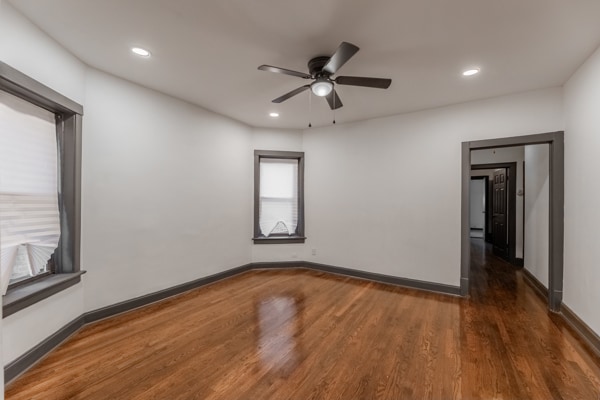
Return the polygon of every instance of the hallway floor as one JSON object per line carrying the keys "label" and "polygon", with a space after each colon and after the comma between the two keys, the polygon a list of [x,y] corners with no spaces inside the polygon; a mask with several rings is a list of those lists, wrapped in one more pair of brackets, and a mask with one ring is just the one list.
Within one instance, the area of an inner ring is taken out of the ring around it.
{"label": "hallway floor", "polygon": [[525,283],[521,271],[492,255],[480,239],[472,239],[472,297],[465,299],[301,269],[251,271],[149,306],[86,326],[34,367],[8,386],[7,399],[311,399],[600,399],[600,361],[586,352],[560,317],[547,312],[545,302]]}
{"label": "hallway floor", "polygon": [[[480,354],[471,353],[473,363],[481,366],[477,379],[482,385],[483,398],[600,399],[600,359],[587,351],[560,316],[548,311],[546,302],[527,282],[520,268],[516,267],[492,254],[492,246],[481,239],[471,239],[471,273],[470,304],[464,311],[467,315],[466,321],[473,336],[473,346],[483,350]],[[489,375],[488,364],[495,364],[495,374]]]}

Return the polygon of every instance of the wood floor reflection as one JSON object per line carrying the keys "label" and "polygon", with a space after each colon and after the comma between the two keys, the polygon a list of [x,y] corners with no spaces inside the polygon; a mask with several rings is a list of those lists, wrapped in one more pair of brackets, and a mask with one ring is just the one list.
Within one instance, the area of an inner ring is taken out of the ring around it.
{"label": "wood floor reflection", "polygon": [[559,318],[548,314],[544,303],[523,280],[520,271],[490,255],[480,239],[473,239],[472,295],[468,300],[304,270],[280,271],[253,271],[84,328],[23,376],[7,387],[6,399],[439,399],[600,399],[600,361],[587,353]]}

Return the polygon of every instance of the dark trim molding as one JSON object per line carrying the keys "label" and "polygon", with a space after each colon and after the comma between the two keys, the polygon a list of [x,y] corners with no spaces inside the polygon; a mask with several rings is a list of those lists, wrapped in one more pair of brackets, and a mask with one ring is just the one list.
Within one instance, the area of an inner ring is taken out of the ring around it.
{"label": "dark trim molding", "polygon": [[547,287],[538,280],[531,272],[524,268],[522,270],[525,280],[545,302],[548,298],[548,291]]}
{"label": "dark trim molding", "polygon": [[600,337],[568,307],[562,303],[561,311],[560,314],[567,323],[577,334],[589,348],[589,349],[596,357],[600,357]]}
{"label": "dark trim molding", "polygon": [[6,295],[2,297],[3,319],[29,306],[47,298],[80,282],[81,276],[87,271],[79,271],[74,273],[56,274],[51,274],[39,279],[24,285],[9,289]]}
{"label": "dark trim molding", "polygon": [[70,114],[73,113],[83,115],[83,106],[62,95],[45,85],[24,74],[5,63],[0,60],[0,87],[4,90],[16,96],[24,99],[52,112],[57,112]]}
{"label": "dark trim molding", "polygon": [[547,301],[549,310],[559,313],[562,302],[563,277],[564,233],[564,131],[549,133],[466,142],[461,143],[461,295],[467,295],[469,290],[470,248],[469,211],[470,158],[472,150],[496,148],[536,144],[549,144],[550,159],[549,164],[550,199],[549,210],[549,291]]}
{"label": "dark trim molding", "polygon": [[82,315],[66,325],[34,347],[27,352],[8,364],[4,368],[4,380],[7,383],[19,376],[32,366],[43,358],[55,348],[72,335],[77,332],[80,328],[84,326],[84,319]]}
{"label": "dark trim molding", "polygon": [[281,262],[259,262],[251,264],[251,270],[270,269],[283,269],[302,268],[306,268],[306,263],[303,261],[285,261]]}
{"label": "dark trim molding", "polygon": [[157,302],[165,299],[212,283],[248,271],[252,269],[252,264],[247,264],[242,266],[231,269],[205,277],[178,285],[142,296],[127,300],[86,313],[83,316],[85,324],[90,323],[119,314]]}
{"label": "dark trim molding", "polygon": [[292,261],[290,262],[264,262],[248,264],[162,290],[85,313],[73,321],[9,364],[4,369],[5,383],[8,383],[31,367],[84,325],[88,324],[148,305],[167,298],[252,270],[267,269],[279,269],[302,268],[361,279],[426,291],[450,295],[460,295],[460,287],[403,278],[334,266],[302,261]]}
{"label": "dark trim molding", "polygon": [[324,272],[349,277],[367,280],[387,284],[426,291],[449,295],[460,296],[460,287],[437,283],[417,280],[364,271],[318,263],[301,261],[295,262],[285,262],[253,263],[251,269],[277,269],[300,268]]}
{"label": "dark trim molding", "polygon": [[306,268],[334,274],[373,281],[381,283],[388,284],[426,291],[449,295],[460,296],[460,287],[438,283],[393,276],[388,275],[329,265],[310,262],[305,262],[304,267]]}
{"label": "dark trim molding", "polygon": [[470,184],[471,158],[469,146],[469,142],[463,142],[461,145],[461,200],[461,239],[461,277],[460,284],[461,290],[460,294],[464,297],[468,297],[470,284],[469,278],[470,262],[470,220],[469,216],[470,212]]}
{"label": "dark trim molding", "polygon": [[254,244],[281,244],[286,243],[284,244],[297,243],[305,243],[306,237],[292,236],[287,237],[256,237],[252,239]]}

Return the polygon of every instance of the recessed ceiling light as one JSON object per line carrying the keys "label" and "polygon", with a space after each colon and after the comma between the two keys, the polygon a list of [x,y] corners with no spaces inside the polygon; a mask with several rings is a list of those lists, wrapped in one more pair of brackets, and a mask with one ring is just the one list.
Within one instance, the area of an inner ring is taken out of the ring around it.
{"label": "recessed ceiling light", "polygon": [[150,55],[151,55],[149,51],[145,49],[137,47],[133,47],[131,50],[133,53],[139,56],[144,57],[150,57]]}
{"label": "recessed ceiling light", "polygon": [[480,69],[476,68],[478,69],[470,69],[466,70],[462,73],[464,77],[465,76],[470,76],[478,74],[480,71]]}
{"label": "recessed ceiling light", "polygon": [[275,112],[271,112],[270,114],[269,112],[269,116],[273,118],[275,118],[279,117],[279,113]]}

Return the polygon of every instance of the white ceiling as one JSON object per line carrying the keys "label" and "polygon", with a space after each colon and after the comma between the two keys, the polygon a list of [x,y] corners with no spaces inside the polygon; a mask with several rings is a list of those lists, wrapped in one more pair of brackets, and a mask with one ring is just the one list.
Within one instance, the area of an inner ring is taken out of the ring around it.
{"label": "white ceiling", "polygon": [[[307,72],[307,61],[317,55],[330,55],[343,40],[362,48],[337,74],[393,78],[389,90],[342,86],[337,88],[344,105],[335,115],[338,123],[373,118],[517,92],[562,85],[600,44],[600,1],[592,0],[205,0],[11,0],[12,4],[38,26],[87,64],[142,85],[152,88],[258,127],[305,128],[309,122],[308,91],[278,105],[271,103],[272,99],[306,83],[303,79],[256,70],[259,65],[266,64]],[[312,126],[332,124],[332,114],[324,99],[313,97]],[[151,59],[140,59],[128,51],[134,44],[152,51]],[[474,66],[481,67],[481,74],[470,78],[461,77],[462,70]],[[282,117],[273,120],[266,114],[277,110]]]}

